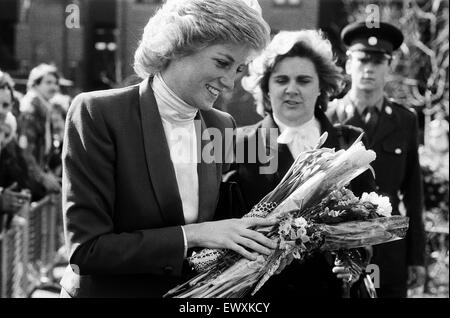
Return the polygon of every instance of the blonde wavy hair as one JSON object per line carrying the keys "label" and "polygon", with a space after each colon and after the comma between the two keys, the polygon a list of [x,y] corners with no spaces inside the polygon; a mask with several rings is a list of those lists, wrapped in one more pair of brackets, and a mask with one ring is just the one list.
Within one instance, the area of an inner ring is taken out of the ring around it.
{"label": "blonde wavy hair", "polygon": [[320,91],[320,95],[317,100],[316,107],[321,107],[325,112],[330,96],[341,91],[344,77],[342,68],[336,65],[331,43],[323,34],[320,30],[302,30],[300,31],[282,31],[276,35],[274,37],[266,49],[256,58],[249,64],[249,75],[242,79],[242,85],[244,89],[252,94],[255,101],[257,113],[263,116],[272,111],[268,94],[268,85],[270,76],[273,70],[280,61],[287,57],[300,57],[310,59],[314,65],[319,79]]}
{"label": "blonde wavy hair", "polygon": [[168,64],[173,59],[191,54],[210,45],[220,43],[230,43],[248,45],[257,51],[261,51],[268,43],[270,39],[270,28],[262,17],[259,5],[253,0],[168,0],[149,20],[144,29],[143,35],[134,57],[134,70],[139,77],[145,78],[164,69]]}

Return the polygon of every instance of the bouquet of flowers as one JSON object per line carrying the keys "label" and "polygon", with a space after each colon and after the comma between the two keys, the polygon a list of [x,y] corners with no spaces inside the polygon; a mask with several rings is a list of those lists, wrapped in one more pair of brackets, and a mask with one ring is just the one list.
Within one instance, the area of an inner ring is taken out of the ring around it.
{"label": "bouquet of flowers", "polygon": [[[259,255],[253,262],[230,250],[204,249],[190,257],[189,262],[198,275],[169,291],[164,297],[193,297],[197,298],[214,297],[242,297],[252,290],[253,296],[276,271],[282,260],[293,257],[301,261],[305,259],[309,253],[319,250],[337,251],[383,243],[403,238],[408,227],[408,218],[399,216],[390,217],[391,208],[389,200],[374,193],[365,194],[360,198],[355,197],[352,192],[343,186],[370,167],[369,163],[375,159],[375,152],[366,149],[359,138],[349,149],[336,152],[332,149],[320,148],[327,137],[325,132],[316,148],[299,155],[279,185],[257,204],[245,217],[274,217],[278,220],[277,225],[255,229],[272,239],[278,239],[279,247],[268,256]],[[351,259],[349,252],[347,260]]]}

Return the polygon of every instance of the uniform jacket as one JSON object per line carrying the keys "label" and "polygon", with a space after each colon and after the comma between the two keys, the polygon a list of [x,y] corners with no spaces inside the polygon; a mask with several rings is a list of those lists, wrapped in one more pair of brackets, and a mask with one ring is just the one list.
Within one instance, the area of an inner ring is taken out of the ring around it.
{"label": "uniform jacket", "polygon": [[[69,251],[70,263],[61,282],[63,288],[71,297],[160,297],[170,289],[185,279],[184,262],[184,241],[181,227],[184,223],[182,205],[166,138],[149,79],[138,85],[118,89],[79,94],[74,100],[68,112],[62,156],[63,164],[63,209],[66,241]],[[206,162],[202,160],[198,165],[199,185],[199,222],[213,220],[218,199],[221,177],[226,165],[218,161]],[[201,130],[214,127],[223,133],[224,128],[234,128],[234,122],[230,115],[216,110],[199,111],[196,118],[201,121]],[[200,145],[204,147],[210,140],[202,138]]]}
{"label": "uniform jacket", "polygon": [[[402,195],[406,214],[410,219],[409,228],[406,239],[382,245],[374,249],[374,261],[380,265],[380,271],[381,285],[402,283],[405,287],[406,283],[406,265],[423,265],[425,240],[422,217],[423,201],[423,188],[418,153],[418,123],[416,114],[413,110],[385,98],[376,128],[372,136],[368,136],[369,142],[369,148],[376,152],[377,157],[372,165],[375,171],[376,181],[378,192],[389,196],[393,209],[393,215],[400,215],[400,203]],[[364,127],[363,121],[350,102],[348,94],[341,99],[332,101],[329,106],[327,114],[332,122],[352,125],[358,127]]]}

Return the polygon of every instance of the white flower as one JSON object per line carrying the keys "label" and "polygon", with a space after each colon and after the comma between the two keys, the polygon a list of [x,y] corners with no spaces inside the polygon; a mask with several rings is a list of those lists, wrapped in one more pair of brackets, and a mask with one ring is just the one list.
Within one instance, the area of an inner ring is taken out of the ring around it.
{"label": "white flower", "polygon": [[378,213],[386,217],[390,217],[392,212],[392,207],[388,197],[386,197],[380,196],[380,198],[377,209],[377,213]]}
{"label": "white flower", "polygon": [[307,222],[303,217],[299,217],[299,218],[294,219],[294,226],[298,228],[302,228],[306,227],[307,223]]}
{"label": "white flower", "polygon": [[388,197],[378,195],[377,193],[373,192],[369,194],[365,192],[365,193],[362,194],[360,201],[361,203],[368,202],[373,204],[377,206],[377,213],[387,217],[391,216],[392,208],[391,204]]}
{"label": "white flower", "polygon": [[281,223],[280,222],[279,229],[279,233],[282,235],[287,235],[289,234],[291,229],[291,225],[290,222],[286,221],[285,221]]}
{"label": "white flower", "polygon": [[303,240],[307,233],[305,228],[299,228],[296,232],[296,238],[300,238],[303,242]]}

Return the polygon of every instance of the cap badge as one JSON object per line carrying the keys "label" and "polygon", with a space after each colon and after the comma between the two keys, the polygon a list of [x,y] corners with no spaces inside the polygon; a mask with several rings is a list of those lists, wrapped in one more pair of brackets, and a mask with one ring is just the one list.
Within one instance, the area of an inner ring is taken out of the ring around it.
{"label": "cap badge", "polygon": [[368,44],[372,46],[375,46],[378,42],[377,38],[373,36],[372,36],[368,38]]}
{"label": "cap badge", "polygon": [[400,148],[396,148],[395,150],[395,154],[399,155],[402,154],[402,150]]}

